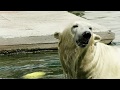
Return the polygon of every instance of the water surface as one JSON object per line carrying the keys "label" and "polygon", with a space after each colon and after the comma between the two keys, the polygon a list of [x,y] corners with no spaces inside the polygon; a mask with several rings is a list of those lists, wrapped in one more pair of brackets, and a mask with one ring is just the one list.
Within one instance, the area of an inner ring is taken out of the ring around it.
{"label": "water surface", "polygon": [[46,72],[46,75],[42,78],[63,78],[62,72],[61,65],[59,61],[59,57],[58,56],[57,51],[51,52],[45,51],[44,53],[42,50],[42,52],[34,54],[30,53],[29,54],[27,53],[20,54],[6,55],[1,55],[0,58],[0,78],[20,78],[24,75],[29,73],[41,71],[44,72]]}

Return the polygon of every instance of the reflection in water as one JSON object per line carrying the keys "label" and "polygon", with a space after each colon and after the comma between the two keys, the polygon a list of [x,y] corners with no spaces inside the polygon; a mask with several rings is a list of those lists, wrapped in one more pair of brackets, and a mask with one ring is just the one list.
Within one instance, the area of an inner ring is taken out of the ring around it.
{"label": "reflection in water", "polygon": [[40,52],[42,53],[32,54],[21,54],[0,56],[0,78],[20,78],[24,75],[30,73],[38,71],[41,71],[46,72],[46,76],[43,78],[63,78],[62,70],[58,55],[58,53],[56,52]]}

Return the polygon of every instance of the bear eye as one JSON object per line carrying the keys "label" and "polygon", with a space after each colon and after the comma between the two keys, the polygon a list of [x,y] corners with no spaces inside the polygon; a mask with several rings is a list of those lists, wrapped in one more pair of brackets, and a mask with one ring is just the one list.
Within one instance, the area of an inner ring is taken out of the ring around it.
{"label": "bear eye", "polygon": [[90,30],[92,30],[92,27],[89,27]]}
{"label": "bear eye", "polygon": [[78,26],[79,25],[74,25],[73,28],[77,28]]}

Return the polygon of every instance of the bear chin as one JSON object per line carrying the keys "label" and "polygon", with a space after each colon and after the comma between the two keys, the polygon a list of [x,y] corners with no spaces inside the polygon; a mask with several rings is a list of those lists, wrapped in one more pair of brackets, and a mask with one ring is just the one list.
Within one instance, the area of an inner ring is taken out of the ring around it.
{"label": "bear chin", "polygon": [[76,43],[79,47],[83,48],[87,46],[89,42],[89,40],[79,40],[81,41],[76,41]]}
{"label": "bear chin", "polygon": [[81,47],[83,48],[87,46],[87,44],[82,44]]}
{"label": "bear chin", "polygon": [[86,44],[79,44],[78,46],[82,48],[84,48],[88,45]]}

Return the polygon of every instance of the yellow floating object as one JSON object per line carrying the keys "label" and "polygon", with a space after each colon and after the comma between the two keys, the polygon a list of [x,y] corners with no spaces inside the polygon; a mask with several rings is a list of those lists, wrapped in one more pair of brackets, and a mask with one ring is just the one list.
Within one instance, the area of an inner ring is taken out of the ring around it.
{"label": "yellow floating object", "polygon": [[34,72],[32,73],[27,74],[21,77],[24,79],[38,79],[43,77],[46,73],[44,72]]}

